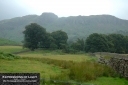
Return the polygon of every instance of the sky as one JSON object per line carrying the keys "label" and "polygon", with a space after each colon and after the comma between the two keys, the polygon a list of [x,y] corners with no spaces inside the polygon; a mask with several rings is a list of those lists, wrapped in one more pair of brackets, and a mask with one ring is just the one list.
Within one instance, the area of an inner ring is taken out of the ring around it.
{"label": "sky", "polygon": [[44,12],[50,12],[54,13],[60,17],[76,16],[80,15],[84,16],[95,15],[107,14],[115,16],[119,18],[128,20],[128,0],[0,0],[0,20],[6,19],[10,19],[16,17],[21,17],[27,15],[40,15]]}

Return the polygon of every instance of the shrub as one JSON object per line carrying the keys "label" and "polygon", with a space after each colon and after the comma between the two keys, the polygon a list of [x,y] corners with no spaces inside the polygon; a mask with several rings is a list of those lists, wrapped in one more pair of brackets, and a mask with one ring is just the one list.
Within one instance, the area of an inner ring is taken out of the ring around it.
{"label": "shrub", "polygon": [[7,59],[11,60],[21,58],[19,56],[11,54],[12,53],[6,53],[0,52],[0,59]]}

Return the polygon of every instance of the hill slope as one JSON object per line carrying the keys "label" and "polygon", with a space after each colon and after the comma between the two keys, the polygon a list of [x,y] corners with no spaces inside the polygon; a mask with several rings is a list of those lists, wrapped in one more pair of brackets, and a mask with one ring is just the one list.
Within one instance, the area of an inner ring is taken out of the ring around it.
{"label": "hill slope", "polygon": [[6,39],[0,38],[0,45],[20,45],[20,43],[17,43],[17,42]]}
{"label": "hill slope", "polygon": [[0,37],[16,41],[20,41],[19,42],[23,40],[23,35],[22,33],[26,25],[27,25],[34,22],[39,24],[45,28],[46,28],[47,31],[50,32],[58,30],[62,30],[68,33],[69,38],[71,39],[75,39],[79,37],[79,38],[83,37],[86,38],[89,34],[94,33],[114,33],[121,30],[122,31],[128,31],[128,20],[123,20],[110,15],[101,15],[83,16],[77,16],[63,17],[59,17],[56,15],[52,13],[43,13],[43,14],[39,16],[35,15],[29,15],[21,17],[13,18],[14,19],[4,20],[0,21]]}

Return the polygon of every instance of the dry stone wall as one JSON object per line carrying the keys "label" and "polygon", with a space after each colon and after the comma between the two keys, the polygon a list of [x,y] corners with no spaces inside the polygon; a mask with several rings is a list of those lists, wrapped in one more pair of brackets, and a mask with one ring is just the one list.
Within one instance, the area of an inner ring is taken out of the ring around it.
{"label": "dry stone wall", "polygon": [[[127,78],[128,80],[128,56],[119,54],[117,54],[105,53],[103,57],[103,53],[101,57],[100,55],[98,62],[104,64],[109,65],[111,67],[118,73],[123,77]],[[104,56],[106,55],[109,56],[107,55],[111,56],[110,59],[105,59]]]}
{"label": "dry stone wall", "polygon": [[117,72],[123,77],[127,78],[128,80],[128,58],[124,58],[112,57],[109,61],[109,65]]}

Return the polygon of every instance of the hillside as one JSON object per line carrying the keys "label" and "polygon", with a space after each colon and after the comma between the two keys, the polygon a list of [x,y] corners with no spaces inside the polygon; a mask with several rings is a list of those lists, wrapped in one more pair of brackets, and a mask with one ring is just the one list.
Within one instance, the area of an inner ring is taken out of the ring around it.
{"label": "hillside", "polygon": [[20,43],[17,43],[17,42],[6,39],[4,39],[0,38],[0,45],[20,45]]}
{"label": "hillside", "polygon": [[86,38],[89,34],[94,33],[116,33],[116,32],[120,33],[120,31],[128,31],[128,20],[123,20],[110,15],[101,15],[83,16],[77,16],[63,17],[59,17],[56,15],[52,13],[43,13],[43,14],[39,16],[35,15],[29,15],[21,17],[14,18],[12,19],[4,20],[0,21],[0,37],[3,38],[20,42],[23,40],[23,35],[22,33],[26,25],[30,24],[31,23],[37,23],[44,27],[49,32],[55,31],[58,30],[62,30],[68,33],[69,39],[84,38]]}

